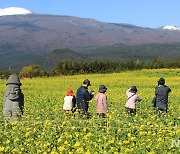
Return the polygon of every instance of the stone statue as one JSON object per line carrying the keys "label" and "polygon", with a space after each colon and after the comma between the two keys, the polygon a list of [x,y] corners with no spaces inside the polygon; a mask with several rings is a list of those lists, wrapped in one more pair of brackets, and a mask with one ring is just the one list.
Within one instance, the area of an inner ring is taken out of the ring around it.
{"label": "stone statue", "polygon": [[24,103],[24,96],[22,92],[21,91],[20,86],[22,85],[20,81],[20,80],[16,74],[14,74],[9,77],[7,82],[6,85],[7,86],[6,91],[4,98],[3,107],[3,115],[5,118],[9,118],[11,120],[20,120],[23,113]]}

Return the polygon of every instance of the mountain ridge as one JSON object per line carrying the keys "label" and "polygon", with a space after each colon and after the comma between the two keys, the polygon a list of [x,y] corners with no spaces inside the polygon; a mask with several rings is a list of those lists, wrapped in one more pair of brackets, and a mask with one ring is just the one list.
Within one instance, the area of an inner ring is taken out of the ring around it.
{"label": "mountain ridge", "polygon": [[[0,35],[1,39],[0,44],[0,69],[7,69],[9,65],[14,66],[19,65],[19,68],[24,65],[26,65],[47,54],[56,49],[62,49],[66,48],[75,52],[80,53],[85,53],[89,51],[101,48],[112,47],[116,47],[124,45],[127,46],[131,46],[151,44],[176,44],[180,43],[180,31],[147,28],[135,26],[130,24],[110,23],[106,23],[98,21],[94,19],[82,18],[67,16],[53,15],[37,14],[31,13],[33,14],[22,15],[0,16]],[[23,61],[24,58],[27,61]]]}
{"label": "mountain ridge", "polygon": [[[28,41],[22,40],[27,46],[30,42],[34,44],[33,46],[37,46],[36,48],[38,49],[39,43],[46,46],[49,51],[59,48],[69,48],[73,50],[81,50],[81,49],[115,45],[120,44],[135,45],[144,44],[163,43],[180,42],[180,33],[173,31],[167,31],[156,29],[145,28],[134,26],[133,27],[128,25],[120,24],[105,23],[90,19],[78,18],[76,17],[47,15],[31,14],[32,15],[20,16],[7,16],[1,17],[0,26],[0,31],[6,31],[6,37],[1,34],[2,41],[0,45],[12,42],[11,45],[21,44],[21,37],[25,37],[26,40],[28,39]],[[17,42],[16,38],[20,41],[18,43],[14,43],[13,44],[13,40]],[[16,35],[14,39],[10,37],[13,35]],[[6,43],[2,42],[5,38]],[[84,43],[78,43],[84,40]],[[43,35],[45,32],[47,36]],[[44,51],[48,53],[48,50]],[[36,35],[38,34],[40,38]],[[150,35],[150,37],[147,36]],[[38,41],[41,40],[41,42]]]}

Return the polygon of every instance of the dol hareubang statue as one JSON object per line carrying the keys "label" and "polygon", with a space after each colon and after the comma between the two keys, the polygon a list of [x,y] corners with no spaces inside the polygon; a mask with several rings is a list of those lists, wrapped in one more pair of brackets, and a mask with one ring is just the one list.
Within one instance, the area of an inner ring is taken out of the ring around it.
{"label": "dol hareubang statue", "polygon": [[14,74],[9,77],[7,82],[6,85],[7,86],[6,91],[4,98],[3,107],[3,116],[9,118],[13,120],[18,119],[16,120],[20,120],[23,113],[24,103],[24,96],[22,92],[21,91],[20,86],[22,85],[20,81],[20,80],[16,74]]}

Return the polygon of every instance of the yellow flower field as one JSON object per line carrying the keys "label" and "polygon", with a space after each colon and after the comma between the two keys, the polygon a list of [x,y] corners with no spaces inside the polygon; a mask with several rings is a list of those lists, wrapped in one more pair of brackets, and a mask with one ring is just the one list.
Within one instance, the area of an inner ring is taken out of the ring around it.
{"label": "yellow flower field", "polygon": [[[96,74],[84,75],[64,76],[44,78],[25,79],[21,79],[22,85],[21,89],[25,97],[25,109],[22,121],[10,123],[3,122],[2,107],[0,109],[1,113],[0,118],[1,122],[0,131],[0,153],[50,153],[54,154],[59,153],[84,153],[89,154],[94,153],[150,153],[180,153],[180,99],[180,69],[162,69],[158,70],[146,70],[126,72],[110,74]],[[107,93],[109,110],[107,116],[107,118],[103,119],[96,117],[95,103],[94,99],[90,101],[90,106],[89,111],[92,115],[92,119],[79,119],[75,112],[75,116],[70,115],[64,115],[62,109],[64,97],[68,88],[72,88],[75,92],[86,77],[90,80],[92,85],[88,90],[94,90],[96,95],[98,91],[99,84],[103,84],[108,88]],[[154,87],[157,86],[157,82],[160,77],[164,77],[166,80],[166,84],[173,90],[169,95],[169,109],[168,114],[164,114],[160,117],[155,114],[151,102],[154,96]],[[138,94],[143,100],[137,104],[137,115],[133,117],[128,116],[125,112],[124,107],[126,100],[125,91],[133,85],[136,85],[138,89]],[[6,80],[0,80],[0,94],[1,100],[0,105],[2,106],[3,97],[5,93],[6,85]]]}

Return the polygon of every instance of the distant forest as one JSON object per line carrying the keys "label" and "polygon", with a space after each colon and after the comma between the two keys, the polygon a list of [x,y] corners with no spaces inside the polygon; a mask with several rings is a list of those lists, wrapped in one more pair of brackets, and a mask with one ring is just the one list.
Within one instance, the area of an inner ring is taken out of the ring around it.
{"label": "distant forest", "polygon": [[80,74],[99,73],[113,73],[125,71],[130,70],[150,69],[169,68],[180,68],[180,59],[173,59],[165,60],[155,59],[155,60],[147,62],[135,62],[131,61],[123,62],[102,61],[96,61],[84,62],[80,63],[68,61],[63,62],[59,62],[55,67],[53,71],[53,74],[56,75],[69,75]]}
{"label": "distant forest", "polygon": [[150,44],[148,45],[141,45],[129,46],[123,45],[115,47],[107,47],[86,51],[81,51],[77,52],[67,49],[58,49],[54,50],[34,61],[34,63],[38,64],[39,66],[45,70],[52,70],[59,61],[63,62],[65,61],[69,61],[81,63],[85,61],[89,63],[93,61],[98,61],[108,63],[112,62],[116,65],[123,62],[124,63],[131,61],[135,62],[144,62],[153,61],[154,59],[158,59],[163,61],[163,59],[166,61],[165,59],[171,59],[180,58],[180,44]]}
{"label": "distant forest", "polygon": [[[116,73],[124,71],[132,70],[151,69],[170,68],[180,68],[180,58],[176,58],[178,59],[168,59],[164,60],[156,59],[151,61],[145,62],[141,62],[135,61],[137,62],[129,61],[123,62],[103,61],[85,61],[81,62],[63,61],[58,62],[53,69],[49,71],[44,71],[43,68],[42,70],[38,64],[33,64],[26,66],[22,68],[19,74],[20,77],[30,78],[37,77],[50,76],[69,75],[84,74],[103,73]],[[14,72],[0,72],[1,79],[2,78],[6,78],[11,74]]]}

